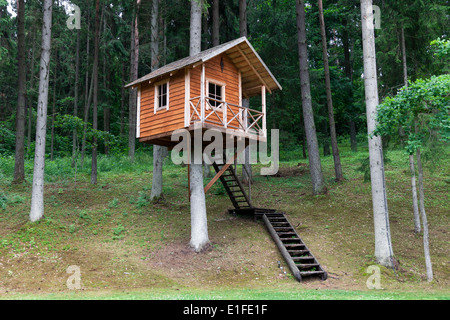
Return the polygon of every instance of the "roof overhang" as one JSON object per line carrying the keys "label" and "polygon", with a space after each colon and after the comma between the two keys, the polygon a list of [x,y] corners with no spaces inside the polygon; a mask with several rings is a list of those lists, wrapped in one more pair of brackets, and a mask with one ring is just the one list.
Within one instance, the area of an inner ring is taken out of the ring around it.
{"label": "roof overhang", "polygon": [[181,69],[185,68],[194,67],[211,59],[225,52],[241,73],[241,84],[244,97],[249,97],[261,94],[261,86],[265,86],[269,93],[276,90],[282,90],[281,86],[270,71],[246,37],[242,37],[237,39],[203,51],[198,54],[170,63],[126,85],[125,88],[138,86],[139,84],[147,81],[151,82],[155,79],[167,76]]}

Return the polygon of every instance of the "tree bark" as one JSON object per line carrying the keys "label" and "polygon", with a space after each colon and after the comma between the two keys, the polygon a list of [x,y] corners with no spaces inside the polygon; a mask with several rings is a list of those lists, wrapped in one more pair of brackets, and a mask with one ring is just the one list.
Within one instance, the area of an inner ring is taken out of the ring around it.
{"label": "tree bark", "polygon": [[25,48],[25,15],[24,0],[18,0],[17,5],[18,37],[17,41],[18,53],[18,95],[16,119],[15,160],[14,175],[13,182],[17,183],[25,180],[24,160],[25,150],[25,146],[24,141],[25,137],[26,107],[26,71]]}
{"label": "tree bark", "polygon": [[364,80],[367,121],[370,168],[372,195],[374,221],[375,243],[375,255],[377,262],[384,266],[393,267],[393,253],[391,241],[387,200],[385,184],[383,158],[381,136],[370,137],[376,126],[376,108],[379,103],[377,81],[375,39],[373,23],[373,13],[372,0],[361,0],[361,12],[364,66]]}
{"label": "tree bark", "polygon": [[[244,156],[244,162],[242,170],[242,183],[248,185],[252,184],[252,167],[250,163],[250,147],[246,147],[243,154]],[[239,0],[239,24],[240,36],[248,37],[247,20],[247,0]],[[249,99],[242,98],[242,106],[246,108],[250,107]]]}
{"label": "tree bark", "polygon": [[[100,28],[100,0],[97,0],[96,3],[95,29],[94,42],[94,50],[93,73],[93,119],[92,123],[94,132],[98,129],[98,76],[99,52]],[[92,145],[91,175],[91,184],[97,184],[97,145],[98,141],[95,133],[94,134]]]}
{"label": "tree bark", "polygon": [[343,180],[342,166],[341,165],[336,133],[333,106],[331,87],[330,74],[328,58],[327,42],[325,30],[325,24],[323,12],[323,7],[322,0],[318,0],[319,14],[320,27],[321,31],[322,43],[322,49],[324,64],[325,81],[329,123],[330,131],[331,143],[333,155],[335,171],[336,180],[339,181]]}
{"label": "tree bark", "polygon": [[419,204],[422,218],[423,228],[423,236],[424,252],[426,268],[428,282],[433,281],[433,274],[430,254],[429,245],[429,232],[428,227],[427,216],[425,211],[424,200],[423,174],[423,170],[421,160],[421,156],[419,148],[416,153],[417,161],[418,172],[419,192]]}
{"label": "tree bark", "polygon": [[307,53],[306,30],[305,21],[304,0],[297,0],[296,3],[297,27],[298,39],[298,48],[300,71],[301,92],[302,98],[302,104],[304,124],[308,148],[309,165],[313,189],[313,194],[319,194],[323,192],[325,188],[321,164],[313,112],[310,87],[309,70]]}
{"label": "tree bark", "polygon": [[[411,186],[413,202],[414,231],[415,233],[419,233],[421,230],[420,217],[418,205],[417,191],[416,182],[415,171],[414,158],[414,154],[409,154],[409,160],[411,176]],[[404,83],[405,87],[408,87],[408,74],[407,70],[406,49],[404,33],[404,29],[402,26],[401,31],[401,38],[400,42],[402,53],[402,59],[403,73]]]}
{"label": "tree bark", "polygon": [[[79,80],[79,68],[80,60],[79,56],[80,50],[80,29],[78,29],[77,32],[76,48],[75,69],[75,86],[74,91],[75,89],[74,98],[74,106],[73,113],[74,117],[78,117],[78,102]],[[77,154],[77,129],[75,128],[73,129],[72,146],[72,161],[71,166],[74,167],[75,165],[76,158]]]}
{"label": "tree bark", "polygon": [[247,1],[245,0],[239,0],[239,22],[240,36],[247,36],[248,32],[247,27]]}
{"label": "tree bark", "polygon": [[220,27],[219,4],[219,0],[213,0],[212,17],[212,21],[213,25],[212,29],[213,47],[218,46],[220,43]]}
{"label": "tree bark", "polygon": [[52,14],[52,0],[44,0],[43,5],[43,16],[42,39],[40,66],[40,73],[37,120],[34,167],[30,215],[30,220],[33,222],[40,220],[44,215],[44,179],[45,157],[46,128],[48,99],[49,73],[50,60],[51,40]]}
{"label": "tree bark", "polygon": [[420,218],[418,204],[417,192],[416,183],[415,169],[414,162],[414,156],[415,155],[411,154],[409,156],[409,160],[411,176],[411,184],[413,201],[413,205],[414,227],[414,232],[416,233],[420,233],[421,231]]}
{"label": "tree bark", "polygon": [[53,94],[52,104],[51,125],[51,137],[50,156],[50,160],[53,161],[54,153],[54,134],[55,124],[56,104],[56,78],[58,61],[58,57],[56,54],[55,60],[56,60],[53,77],[53,90],[52,94]]}
{"label": "tree bark", "polygon": [[[189,174],[191,218],[191,235],[190,246],[197,252],[199,252],[206,248],[209,244],[207,221],[206,203],[203,182],[203,163],[194,163],[194,146],[191,144],[190,157]],[[203,0],[191,0],[190,33],[190,56],[194,55],[200,52],[201,48],[201,20]]]}
{"label": "tree bark", "polygon": [[[154,201],[162,197],[163,183],[163,161],[168,152],[166,147],[157,145],[153,145],[153,165],[152,188],[150,198],[153,202]],[[159,47],[159,27],[158,23],[159,9],[159,0],[153,0],[151,19],[151,71],[154,71],[158,69],[160,65],[160,59],[161,57]]]}
{"label": "tree bark", "polygon": [[[132,43],[131,48],[131,66],[130,71],[131,77],[130,81],[135,81],[138,77],[139,50],[139,34],[138,17],[140,2],[140,0],[136,0],[136,4],[134,21],[134,25],[132,29],[132,35],[131,39]],[[134,161],[135,151],[136,134],[137,102],[137,88],[131,88],[129,99],[129,157],[132,162]]]}

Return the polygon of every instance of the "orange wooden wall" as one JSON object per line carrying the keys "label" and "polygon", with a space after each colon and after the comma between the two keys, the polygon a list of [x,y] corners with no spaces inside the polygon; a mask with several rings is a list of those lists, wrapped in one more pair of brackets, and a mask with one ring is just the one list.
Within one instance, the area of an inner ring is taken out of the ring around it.
{"label": "orange wooden wall", "polygon": [[[143,138],[164,133],[169,133],[177,129],[184,128],[185,124],[184,118],[185,112],[185,72],[183,68],[170,78],[169,85],[169,110],[160,110],[154,113],[154,84],[146,82],[141,84],[140,125],[140,138]],[[227,102],[239,105],[240,101],[239,94],[239,72],[225,53],[210,60],[205,63],[205,80],[215,80],[225,84],[225,98]],[[190,76],[190,98],[200,96],[201,78],[201,65],[189,70]],[[221,58],[223,58],[224,68],[222,72],[220,65]],[[235,113],[239,112],[237,107],[232,107]],[[233,118],[232,114],[228,112],[228,119]],[[237,126],[237,121],[233,121],[232,124]]]}
{"label": "orange wooden wall", "polygon": [[185,103],[184,98],[185,87],[184,78],[185,80],[184,70],[181,70],[169,79],[169,110],[160,110],[154,113],[154,96],[155,88],[153,84],[143,83],[141,85],[141,103],[140,107],[141,111],[140,116],[140,138],[173,131],[184,127],[184,107]]}

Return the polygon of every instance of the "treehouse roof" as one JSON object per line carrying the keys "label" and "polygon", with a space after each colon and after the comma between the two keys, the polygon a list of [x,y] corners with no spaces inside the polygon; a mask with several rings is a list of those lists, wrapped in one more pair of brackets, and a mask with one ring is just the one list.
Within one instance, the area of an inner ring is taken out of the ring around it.
{"label": "treehouse roof", "polygon": [[184,58],[166,65],[128,84],[124,87],[130,87],[135,86],[143,82],[153,80],[187,67],[195,67],[199,64],[203,63],[225,52],[231,60],[241,72],[243,95],[248,97],[261,94],[260,86],[264,85],[270,93],[275,90],[281,90],[282,88],[245,36],[231,41],[203,51],[195,55]]}

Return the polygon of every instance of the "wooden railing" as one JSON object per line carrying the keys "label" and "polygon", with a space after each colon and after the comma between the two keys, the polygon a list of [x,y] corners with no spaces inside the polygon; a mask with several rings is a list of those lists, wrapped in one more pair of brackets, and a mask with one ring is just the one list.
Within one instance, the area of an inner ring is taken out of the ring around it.
{"label": "wooden railing", "polygon": [[200,122],[241,131],[248,133],[266,136],[266,128],[265,124],[266,118],[265,114],[261,111],[256,110],[208,97],[205,97],[202,102],[200,95],[189,100],[190,109],[189,116],[189,125],[200,121]]}

